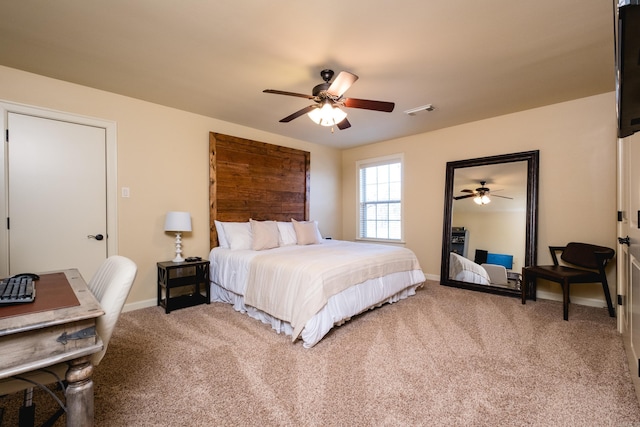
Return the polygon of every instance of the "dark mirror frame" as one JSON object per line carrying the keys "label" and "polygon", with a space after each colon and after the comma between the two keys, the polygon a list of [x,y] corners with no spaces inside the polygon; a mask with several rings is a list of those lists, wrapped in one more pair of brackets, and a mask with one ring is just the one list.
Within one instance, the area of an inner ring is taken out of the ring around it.
{"label": "dark mirror frame", "polygon": [[539,156],[539,150],[531,151],[448,162],[446,166],[446,175],[444,207],[442,256],[441,263],[440,284],[455,287],[512,296],[521,296],[521,291],[516,289],[510,289],[470,283],[449,279],[449,254],[451,250],[453,199],[455,171],[461,168],[525,161],[527,162],[527,186],[526,219],[525,266],[535,265],[537,258],[537,228],[538,206]]}

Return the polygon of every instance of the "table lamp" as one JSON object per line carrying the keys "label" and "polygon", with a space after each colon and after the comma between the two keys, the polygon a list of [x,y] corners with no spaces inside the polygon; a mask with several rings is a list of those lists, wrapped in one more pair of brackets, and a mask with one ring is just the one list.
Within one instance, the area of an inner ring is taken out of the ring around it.
{"label": "table lamp", "polygon": [[192,231],[190,212],[168,212],[166,215],[164,230],[167,231],[172,231],[176,233],[176,257],[171,261],[176,262],[183,262],[184,259],[181,255],[182,251],[181,240],[181,232]]}

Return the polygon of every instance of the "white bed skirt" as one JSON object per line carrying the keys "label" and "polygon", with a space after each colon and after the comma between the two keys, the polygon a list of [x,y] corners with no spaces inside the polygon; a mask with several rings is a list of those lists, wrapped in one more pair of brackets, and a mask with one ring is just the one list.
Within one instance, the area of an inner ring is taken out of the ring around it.
{"label": "white bed skirt", "polygon": [[[310,348],[320,341],[334,326],[340,325],[356,315],[386,303],[393,303],[413,295],[418,287],[422,286],[425,279],[422,270],[394,273],[384,277],[370,280],[352,287],[330,298],[324,308],[309,320],[302,331],[301,336],[304,348]],[[277,332],[292,336],[293,329],[291,324],[276,318],[251,306],[244,305],[244,297],[211,282],[211,302],[222,302],[232,304],[235,310],[247,314],[251,317],[271,326]]]}

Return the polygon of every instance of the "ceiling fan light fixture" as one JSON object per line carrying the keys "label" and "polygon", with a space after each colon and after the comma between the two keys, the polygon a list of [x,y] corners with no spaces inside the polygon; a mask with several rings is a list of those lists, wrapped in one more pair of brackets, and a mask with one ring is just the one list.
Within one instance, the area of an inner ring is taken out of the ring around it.
{"label": "ceiling fan light fixture", "polygon": [[483,195],[478,195],[473,199],[475,203],[479,205],[483,205],[487,204],[491,202],[491,200],[487,195],[481,194]]}
{"label": "ceiling fan light fixture", "polygon": [[336,125],[341,122],[347,117],[347,113],[339,108],[334,106],[330,103],[326,101],[321,108],[316,108],[311,111],[307,114],[312,121],[322,126],[332,126]]}

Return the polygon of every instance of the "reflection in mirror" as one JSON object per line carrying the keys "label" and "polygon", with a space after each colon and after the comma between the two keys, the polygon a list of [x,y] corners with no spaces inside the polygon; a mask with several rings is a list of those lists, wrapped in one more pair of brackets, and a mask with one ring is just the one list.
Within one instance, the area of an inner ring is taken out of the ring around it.
{"label": "reflection in mirror", "polygon": [[538,163],[538,151],[519,153],[451,162],[447,163],[441,280],[441,284],[505,294],[520,295],[520,274],[523,266],[532,264],[535,259]]}

